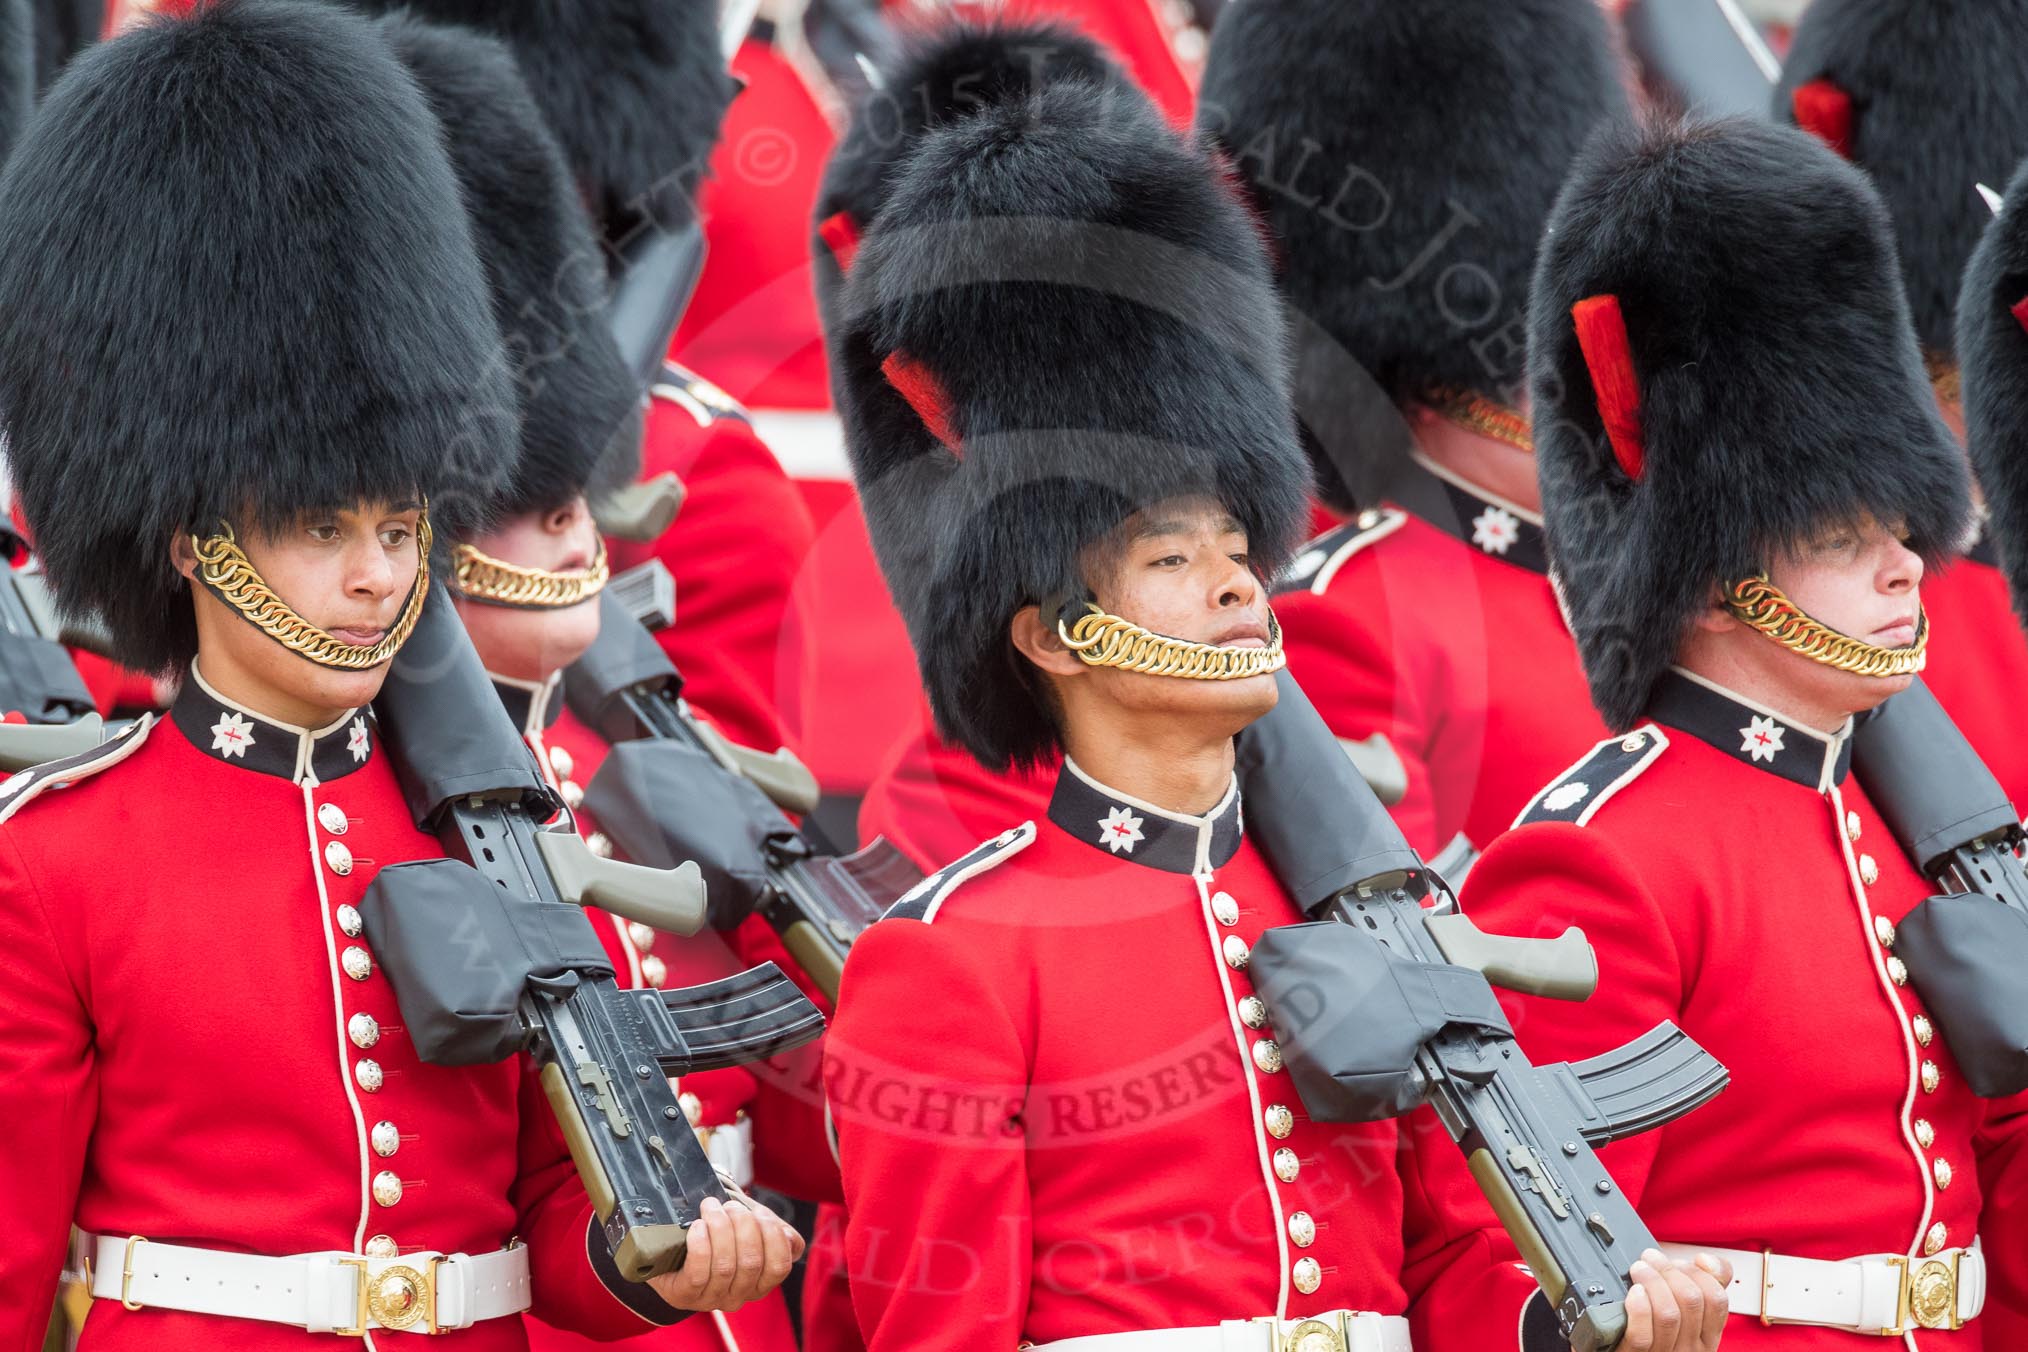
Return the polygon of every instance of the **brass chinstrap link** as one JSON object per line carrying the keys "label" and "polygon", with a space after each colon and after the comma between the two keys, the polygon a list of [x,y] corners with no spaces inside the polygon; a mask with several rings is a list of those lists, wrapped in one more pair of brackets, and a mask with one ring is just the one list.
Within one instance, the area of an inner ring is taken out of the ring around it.
{"label": "brass chinstrap link", "polygon": [[453,552],[453,586],[464,598],[488,604],[527,609],[561,609],[577,605],[596,597],[609,581],[610,569],[605,542],[600,538],[593,561],[586,569],[559,572],[513,564],[489,556],[468,543],[460,543]]}
{"label": "brass chinstrap link", "polygon": [[1729,585],[1723,603],[1734,616],[1793,652],[1833,668],[1868,677],[1889,677],[1918,674],[1925,668],[1929,627],[1926,611],[1918,609],[1915,639],[1905,647],[1885,648],[1845,635],[1822,624],[1798,607],[1762,572]]}
{"label": "brass chinstrap link", "polygon": [[1142,673],[1198,680],[1230,681],[1279,672],[1286,664],[1279,624],[1270,612],[1268,644],[1263,648],[1227,648],[1160,635],[1090,604],[1088,613],[1067,629],[1060,616],[1057,627],[1060,639],[1087,665],[1113,667]]}
{"label": "brass chinstrap link", "polygon": [[222,524],[220,532],[207,537],[191,536],[199,580],[225,603],[286,648],[323,667],[340,670],[366,670],[391,660],[408,638],[420,616],[428,591],[431,532],[426,505],[418,518],[416,541],[419,553],[418,574],[395,624],[377,643],[366,646],[345,643],[302,617],[270,588],[240,548],[230,524]]}

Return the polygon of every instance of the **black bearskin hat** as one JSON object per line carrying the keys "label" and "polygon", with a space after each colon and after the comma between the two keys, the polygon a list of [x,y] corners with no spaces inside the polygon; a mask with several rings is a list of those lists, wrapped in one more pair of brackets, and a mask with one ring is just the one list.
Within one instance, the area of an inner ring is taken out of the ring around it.
{"label": "black bearskin hat", "polygon": [[1080,555],[1144,506],[1200,491],[1222,502],[1248,531],[1255,568],[1270,575],[1286,560],[1305,523],[1307,467],[1294,431],[1278,311],[1264,242],[1207,157],[1169,128],[1147,102],[1105,86],[1069,79],[927,131],[895,171],[886,204],[864,233],[828,338],[850,453],[876,552],[910,633],[941,734],[992,767],[1032,763],[1056,749],[1056,733],[1033,673],[1011,648],[1007,626],[1018,608],[1085,595]]}
{"label": "black bearskin hat", "polygon": [[1960,360],[1967,441],[2018,613],[2028,622],[2028,335],[2028,208],[2028,162],[2024,162],[2006,185],[2005,207],[1991,222],[1968,265],[1956,311],[1956,349]]}
{"label": "black bearskin hat", "polygon": [[1810,129],[1869,172],[1890,213],[1915,329],[1927,353],[1944,360],[1952,356],[1954,311],[1964,267],[1991,213],[1974,187],[1981,182],[1997,188],[2028,150],[2028,0],[1814,0],[1799,25],[1775,97],[1774,116]]}
{"label": "black bearskin hat", "polygon": [[1543,223],[1576,154],[1599,121],[1627,115],[1598,0],[1289,0],[1228,5],[1215,26],[1199,102],[1198,125],[1230,159],[1276,238],[1280,287],[1292,314],[1298,408],[1322,496],[1341,511],[1376,505],[1414,446],[1397,406],[1447,390],[1513,403],[1526,377],[1523,344],[1528,288]]}
{"label": "black bearskin hat", "polygon": [[1029,98],[1041,88],[1065,77],[1120,87],[1124,96],[1136,97],[1122,73],[1091,38],[1059,24],[1032,22],[983,26],[961,25],[913,32],[898,56],[884,64],[877,85],[854,108],[850,124],[827,163],[815,206],[813,250],[818,303],[828,328],[837,293],[858,236],[876,220],[898,169],[926,133],[986,107]]}
{"label": "black bearskin hat", "polygon": [[595,497],[632,481],[639,467],[641,400],[606,322],[607,279],[603,255],[561,154],[505,45],[470,29],[433,25],[400,10],[378,21],[384,35],[420,85],[440,123],[492,287],[495,314],[520,404],[519,453],[497,511],[503,516],[555,508],[582,491]]}
{"label": "black bearskin hat", "polygon": [[37,89],[35,22],[28,0],[0,0],[0,162],[20,132],[32,110]]}
{"label": "black bearskin hat", "polygon": [[1960,547],[1972,522],[1965,459],[1936,409],[1902,293],[1886,211],[1864,176],[1806,133],[1767,124],[1731,121],[1603,133],[1582,155],[1552,214],[1533,288],[1529,340],[1533,420],[1551,554],[1596,707],[1615,731],[1634,723],[1712,588],[1757,572],[1773,550],[1803,542],[1829,522],[1864,511],[1908,524],[1910,547],[1934,563]]}
{"label": "black bearskin hat", "polygon": [[531,92],[554,132],[602,230],[616,240],[645,218],[669,230],[688,224],[724,115],[737,88],[723,57],[716,0],[355,0],[374,10],[406,7],[429,19],[474,27],[504,39],[516,55]]}
{"label": "black bearskin hat", "polygon": [[303,511],[421,493],[446,529],[466,527],[498,488],[498,443],[513,436],[513,406],[483,275],[437,127],[422,94],[368,22],[334,6],[302,0],[218,0],[186,20],[155,20],[80,55],[51,90],[0,175],[0,423],[20,500],[60,604],[101,619],[126,664],[151,672],[180,668],[196,650],[193,610],[170,553],[176,533],[284,526]]}

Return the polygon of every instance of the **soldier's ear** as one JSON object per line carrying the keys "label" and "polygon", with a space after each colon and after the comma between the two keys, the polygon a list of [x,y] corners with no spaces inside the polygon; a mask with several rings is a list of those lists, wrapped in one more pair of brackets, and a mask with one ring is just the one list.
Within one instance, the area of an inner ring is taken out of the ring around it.
{"label": "soldier's ear", "polygon": [[1030,605],[1016,611],[1009,624],[1009,638],[1018,654],[1046,675],[1063,678],[1074,677],[1088,669],[1063,642],[1052,624],[1045,621],[1040,606]]}
{"label": "soldier's ear", "polygon": [[180,530],[172,533],[170,549],[172,565],[178,573],[188,581],[194,578],[197,562],[191,538],[188,533]]}
{"label": "soldier's ear", "polygon": [[1701,631],[1715,634],[1728,632],[1739,625],[1739,621],[1723,603],[1723,590],[1716,582],[1709,584],[1707,602],[1695,615],[1695,627]]}

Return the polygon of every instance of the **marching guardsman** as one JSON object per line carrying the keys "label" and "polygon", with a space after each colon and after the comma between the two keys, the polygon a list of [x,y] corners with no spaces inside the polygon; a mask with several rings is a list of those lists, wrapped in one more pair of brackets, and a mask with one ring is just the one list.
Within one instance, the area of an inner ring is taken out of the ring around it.
{"label": "marching guardsman", "polygon": [[1323,502],[1348,520],[1311,542],[1279,582],[1277,600],[1293,673],[1420,853],[1467,858],[1509,827],[1530,796],[1603,734],[1550,579],[1524,385],[1526,303],[1538,240],[1559,185],[1591,129],[1626,113],[1597,0],[1482,1],[1410,7],[1384,0],[1300,0],[1282,5],[1235,5],[1215,29],[1197,122],[1233,162],[1276,239],[1279,279],[1294,325],[1298,409]]}
{"label": "marching guardsman", "polygon": [[452,1068],[420,1061],[361,921],[360,902],[381,868],[442,853],[413,823],[369,704],[422,610],[433,530],[462,533],[494,489],[489,440],[513,435],[513,398],[456,182],[423,97],[371,25],[335,5],[224,0],[183,21],[155,21],[88,52],[56,84],[0,176],[0,411],[13,477],[61,606],[101,623],[134,669],[187,675],[175,706],[84,755],[19,773],[0,787],[0,950],[6,967],[0,1109],[16,1144],[0,1163],[0,1347],[40,1339],[72,1223],[87,1234],[92,1304],[82,1348],[297,1348],[346,1330],[381,1347],[443,1327],[473,1348],[523,1348],[523,1311],[608,1339],[715,1306],[756,1272],[721,1210],[694,1225],[688,1266],[644,1285],[622,1281],[526,1061]]}
{"label": "marching guardsman", "polygon": [[[2022,168],[2005,184],[2006,204],[1988,228],[1968,267],[1956,309],[1956,336],[1962,371],[1965,429],[1975,471],[1987,490],[1988,535],[1995,541],[2015,598],[2017,614],[2028,624],[2028,470],[2019,451],[2028,435],[2028,279],[2028,218],[2017,205],[2028,200],[2028,167]],[[2028,1255],[2017,1247],[1990,1253],[1991,1291],[1985,1317],[1989,1347],[2016,1347],[2028,1342]],[[1987,1211],[1997,1222],[2017,1224],[2023,1197],[2018,1189],[1989,1200]]]}
{"label": "marching guardsman", "polygon": [[[451,543],[451,590],[473,643],[541,769],[599,855],[611,850],[581,807],[584,788],[609,749],[604,739],[563,707],[561,674],[599,635],[598,597],[610,569],[585,499],[631,477],[639,456],[640,400],[604,319],[605,276],[590,222],[559,151],[505,46],[470,29],[436,25],[399,11],[377,25],[431,101],[464,192],[519,397],[519,436],[497,448],[510,462],[485,524]],[[646,1348],[794,1350],[779,1284],[801,1248],[800,1237],[757,1204],[728,1203],[766,1256],[743,1305],[734,1315],[692,1321],[633,1340]],[[718,1170],[744,1189],[753,1183],[752,1124],[745,1119],[757,1086],[751,1072],[737,1067],[685,1075],[679,1098]],[[727,975],[737,966],[727,957],[713,966],[708,937],[683,942],[598,911],[593,921],[623,986],[689,985]],[[539,1350],[581,1345],[576,1334],[532,1323],[530,1343]]]}
{"label": "marching guardsman", "polygon": [[1974,1097],[1897,949],[1897,926],[1932,890],[1850,769],[1854,721],[1911,683],[1926,654],[1925,575],[1966,537],[1972,517],[1964,455],[1938,413],[1901,291],[1888,215],[1862,174],[1799,131],[1736,121],[1616,133],[1585,151],[1552,216],[1531,308],[1531,380],[1548,531],[1592,694],[1612,736],[1538,795],[1519,826],[1484,853],[1465,888],[1464,905],[1488,929],[1548,933],[1580,924],[1598,950],[1600,983],[1586,1004],[1503,996],[1521,1042],[1538,1061],[1585,1057],[1666,1018],[1728,1066],[1730,1088],[1690,1118],[1607,1147],[1600,1154],[1661,1241],[1730,1252],[1733,1347],[1789,1351],[1855,1349],[1886,1333],[1912,1349],[2013,1349],[1981,1319],[1982,1306],[2023,1302],[1996,1278],[2021,1273],[2028,1119]]}
{"label": "marching guardsman", "polygon": [[[1264,583],[1301,539],[1309,472],[1295,433],[1266,246],[1210,161],[1140,99],[1071,78],[989,102],[926,132],[896,169],[884,207],[863,233],[830,340],[856,472],[881,560],[904,615],[943,735],[993,768],[1063,758],[1044,816],[1016,824],[929,877],[856,942],[827,1044],[826,1086],[845,1182],[853,1299],[872,1350],[990,1347],[1405,1350],[1409,1298],[1450,1267],[1509,1290],[1495,1323],[1512,1330],[1531,1282],[1513,1265],[1487,1266],[1470,1230],[1417,1183],[1394,1121],[1339,1127],[1308,1121],[1246,973],[1252,941],[1300,915],[1244,834],[1232,736],[1273,705],[1282,654]],[[1717,1281],[1673,1267],[1642,1284],[1669,1327],[1657,1334],[1637,1312],[1628,1347],[1708,1348],[1718,1319],[1677,1327],[1678,1299],[1718,1299]],[[1480,1327],[1439,1334],[1424,1347],[1486,1347]]]}
{"label": "marching guardsman", "polygon": [[[1964,424],[1953,323],[1964,267],[1992,214],[1978,187],[1999,188],[2028,149],[2028,72],[2016,57],[2028,40],[2028,4],[2020,0],[1942,0],[1914,7],[1883,0],[1816,0],[1799,26],[1774,103],[1775,116],[1812,132],[1867,172],[1890,213],[1913,322],[1944,418],[1962,437]],[[2028,639],[2011,619],[2006,585],[1993,541],[1981,535],[1962,559],[1926,579],[1923,599],[1935,629],[1924,680],[2024,812],[2028,807],[2028,749],[2018,734],[2020,693],[2028,687]]]}

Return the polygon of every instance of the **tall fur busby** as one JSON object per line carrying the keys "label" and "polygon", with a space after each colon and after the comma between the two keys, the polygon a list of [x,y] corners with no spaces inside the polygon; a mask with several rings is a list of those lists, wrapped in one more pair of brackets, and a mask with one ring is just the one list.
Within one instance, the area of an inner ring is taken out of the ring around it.
{"label": "tall fur busby", "polygon": [[155,20],[80,55],[52,89],[0,175],[0,422],[15,483],[60,604],[103,620],[126,663],[151,672],[177,668],[195,652],[193,609],[170,555],[176,533],[285,526],[300,512],[424,493],[435,520],[456,531],[497,491],[499,439],[513,437],[513,410],[484,279],[435,122],[421,93],[367,20],[313,0],[218,0],[184,21]]}
{"label": "tall fur busby", "polygon": [[1537,242],[1557,189],[1593,127],[1626,113],[1598,0],[1289,0],[1228,5],[1214,29],[1199,103],[1198,126],[1228,156],[1277,239],[1281,288],[1289,306],[1297,366],[1297,405],[1323,497],[1342,510],[1376,504],[1414,446],[1397,406],[1449,390],[1514,403],[1526,375],[1521,336]]}
{"label": "tall fur busby", "polygon": [[671,229],[687,224],[694,214],[694,201],[736,86],[723,58],[715,0],[354,0],[372,10],[405,6],[428,19],[476,28],[504,39],[521,65],[527,84],[555,133],[602,230],[616,239],[645,219]]}
{"label": "tall fur busby", "polygon": [[2028,0],[1814,0],[1798,27],[1774,101],[1774,116],[1813,131],[1869,172],[1889,211],[1916,331],[1927,352],[1942,360],[1952,357],[1954,309],[1965,263],[1991,215],[1974,185],[1999,185],[2028,150]]}
{"label": "tall fur busby", "polygon": [[519,452],[498,509],[503,516],[552,509],[584,491],[597,497],[634,479],[639,467],[641,400],[606,322],[607,277],[603,255],[559,149],[504,43],[469,29],[432,24],[399,10],[378,21],[383,34],[418,82],[440,122],[492,288],[494,310],[520,403]]}
{"label": "tall fur busby", "polygon": [[1985,493],[1985,502],[2018,613],[2028,623],[2028,342],[2028,161],[2024,161],[2006,185],[2003,210],[1991,220],[1967,267],[1956,309],[1956,348],[1960,361],[1966,434],[1972,462]]}
{"label": "tall fur busby", "polygon": [[847,130],[826,164],[815,207],[813,250],[819,307],[828,324],[845,268],[849,266],[858,236],[879,216],[897,169],[912,154],[925,134],[986,107],[1025,100],[1056,80],[1073,78],[1118,89],[1123,97],[1140,97],[1093,39],[1057,23],[1031,22],[993,25],[959,25],[912,32],[897,55],[883,66],[875,88],[856,104]]}
{"label": "tall fur busby", "polygon": [[1610,727],[1623,730],[1642,714],[1655,680],[1674,659],[1693,616],[1713,601],[1713,588],[1765,567],[1771,552],[1862,511],[1907,523],[1911,547],[1935,562],[1961,546],[1971,523],[1965,458],[1937,412],[1902,294],[1887,213],[1863,175],[1804,132],[1738,121],[1606,132],[1583,153],[1552,214],[1533,288],[1529,340],[1533,419],[1550,547],[1595,704]]}
{"label": "tall fur busby", "polygon": [[1182,494],[1204,493],[1221,500],[1248,531],[1255,567],[1270,574],[1287,558],[1303,527],[1307,468],[1293,429],[1279,316],[1264,242],[1207,157],[1166,126],[1147,102],[1083,80],[1064,80],[928,130],[893,173],[887,201],[864,235],[829,337],[849,448],[875,548],[912,639],[941,734],[992,767],[1032,763],[1057,748],[1056,733],[1033,673],[1011,648],[1007,626],[1020,606],[1078,598],[1086,590],[1079,556],[1136,510]]}
{"label": "tall fur busby", "polygon": [[27,0],[0,0],[0,162],[4,159],[32,110],[37,89],[36,35],[33,12]]}

